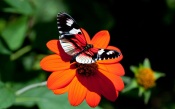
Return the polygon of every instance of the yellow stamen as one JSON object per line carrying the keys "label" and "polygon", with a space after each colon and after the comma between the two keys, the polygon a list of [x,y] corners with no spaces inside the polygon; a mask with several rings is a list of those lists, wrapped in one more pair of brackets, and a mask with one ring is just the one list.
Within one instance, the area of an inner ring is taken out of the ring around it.
{"label": "yellow stamen", "polygon": [[146,89],[150,88],[155,86],[155,79],[153,70],[149,68],[142,68],[140,69],[139,69],[138,73],[134,76],[136,76],[136,79],[138,83],[139,84],[145,88]]}
{"label": "yellow stamen", "polygon": [[89,76],[94,75],[98,68],[98,65],[96,63],[90,64],[84,64],[76,63],[77,73],[84,76]]}

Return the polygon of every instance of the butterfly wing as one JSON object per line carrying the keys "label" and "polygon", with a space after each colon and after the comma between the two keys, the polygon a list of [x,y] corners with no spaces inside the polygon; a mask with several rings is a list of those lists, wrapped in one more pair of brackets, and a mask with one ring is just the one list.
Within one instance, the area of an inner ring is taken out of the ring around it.
{"label": "butterfly wing", "polygon": [[72,56],[72,60],[69,61],[71,62],[75,62],[75,61],[79,63],[86,64],[90,64],[95,62],[99,60],[104,60],[117,58],[122,54],[118,51],[106,49],[101,49],[90,47],[88,47],[88,45],[82,30],[80,28],[73,18],[69,15],[65,13],[59,13],[57,17],[57,21],[58,29],[60,36],[59,38],[60,42],[61,45],[63,49],[67,54]]}
{"label": "butterfly wing", "polygon": [[81,51],[82,51],[87,44],[85,37],[82,32],[82,31],[79,26],[71,16],[65,13],[59,13],[57,16],[57,21],[58,29],[60,36],[59,38],[60,42],[61,45],[64,51],[68,54],[72,56],[74,56]]}
{"label": "butterfly wing", "polygon": [[105,49],[99,49],[97,53],[95,54],[94,55],[93,59],[97,61],[100,60],[105,60],[118,58],[121,54],[121,52],[115,50]]}
{"label": "butterfly wing", "polygon": [[89,64],[93,63],[100,60],[107,60],[112,59],[119,58],[119,57],[121,54],[121,52],[114,50],[108,49],[104,49],[92,48],[88,50],[83,52],[79,55],[76,56],[76,60],[78,63]]}

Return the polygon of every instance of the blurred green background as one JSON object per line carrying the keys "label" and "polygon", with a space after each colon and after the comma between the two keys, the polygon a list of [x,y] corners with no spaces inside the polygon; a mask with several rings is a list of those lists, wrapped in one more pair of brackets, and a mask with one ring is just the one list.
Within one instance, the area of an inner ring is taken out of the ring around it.
{"label": "blurred green background", "polygon": [[85,102],[78,108],[73,108],[69,106],[66,95],[57,96],[52,94],[46,87],[40,87],[27,92],[18,96],[14,95],[16,91],[29,84],[41,82],[46,80],[50,73],[48,73],[42,70],[39,65],[39,61],[45,56],[51,53],[46,46],[46,42],[52,39],[58,39],[59,35],[57,30],[56,17],[58,12],[65,12],[71,15],[78,23],[81,27],[87,30],[91,37],[97,32],[105,29],[109,31],[111,37],[110,44],[120,48],[124,56],[123,60],[121,62],[124,67],[126,72],[125,76],[133,78],[133,74],[129,68],[132,65],[137,65],[142,62],[145,58],[149,58],[153,70],[157,70],[166,73],[165,77],[159,79],[156,86],[153,90],[151,97],[148,104],[144,104],[143,98],[137,96],[137,91],[135,90],[125,94],[121,93],[116,101],[112,103],[103,98],[98,108],[109,109],[175,109],[175,86],[174,51],[174,42],[173,37],[175,34],[175,0],[107,0],[1,0],[0,3],[0,108],[5,109],[5,108],[12,109],[83,109],[89,109]]}

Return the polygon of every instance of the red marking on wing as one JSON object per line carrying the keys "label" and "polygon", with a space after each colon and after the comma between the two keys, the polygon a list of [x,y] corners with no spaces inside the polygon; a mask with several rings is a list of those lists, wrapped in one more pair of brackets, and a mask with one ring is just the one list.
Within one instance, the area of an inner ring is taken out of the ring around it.
{"label": "red marking on wing", "polygon": [[75,39],[71,39],[80,47],[83,47],[84,48],[87,44],[85,37],[81,34],[77,34],[76,36],[75,34]]}
{"label": "red marking on wing", "polygon": [[91,48],[83,53],[90,55],[91,57],[95,55],[93,54],[96,54],[98,52],[98,48]]}

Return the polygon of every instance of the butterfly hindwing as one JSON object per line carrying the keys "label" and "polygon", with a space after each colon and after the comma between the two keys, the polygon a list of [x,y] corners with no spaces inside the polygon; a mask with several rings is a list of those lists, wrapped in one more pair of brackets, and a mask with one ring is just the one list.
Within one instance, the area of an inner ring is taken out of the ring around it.
{"label": "butterfly hindwing", "polygon": [[97,54],[93,56],[95,57],[94,58],[96,61],[101,60],[113,59],[118,57],[122,54],[119,52],[114,50],[106,49],[99,49]]}
{"label": "butterfly hindwing", "polygon": [[[108,49],[98,49],[98,51],[97,52],[93,52],[93,54],[91,53],[90,52],[91,49],[88,50],[84,52],[79,55],[76,56],[76,62],[82,63],[85,64],[90,64],[100,60],[105,60],[117,58],[121,55],[121,53],[117,51]],[[94,49],[96,48],[91,48]]]}

